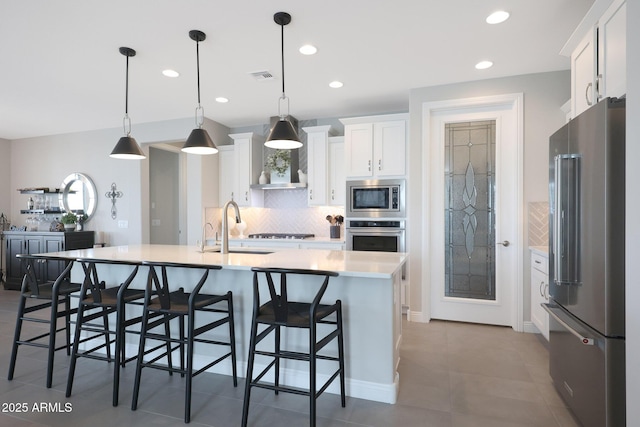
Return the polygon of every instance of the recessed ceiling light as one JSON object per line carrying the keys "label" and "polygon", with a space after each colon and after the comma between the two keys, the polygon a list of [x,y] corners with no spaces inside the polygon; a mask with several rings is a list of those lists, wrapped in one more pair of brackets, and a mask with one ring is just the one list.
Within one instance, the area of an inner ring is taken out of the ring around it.
{"label": "recessed ceiling light", "polygon": [[481,61],[476,64],[475,67],[475,68],[480,70],[485,69],[487,69],[493,66],[493,62],[484,60],[486,61]]}
{"label": "recessed ceiling light", "polygon": [[333,81],[329,83],[329,86],[332,88],[339,88],[343,87],[343,83],[339,81]]}
{"label": "recessed ceiling light", "polygon": [[167,77],[174,78],[179,77],[180,74],[176,71],[171,69],[166,69],[162,71],[162,74]]}
{"label": "recessed ceiling light", "polygon": [[216,97],[215,100],[219,103],[225,103],[229,102],[229,99],[224,97]]}
{"label": "recessed ceiling light", "polygon": [[490,15],[486,18],[486,22],[490,24],[496,24],[501,23],[505,21],[509,18],[510,14],[508,12],[504,11],[496,11]]}
{"label": "recessed ceiling light", "polygon": [[312,55],[316,53],[317,53],[317,49],[315,46],[308,44],[306,45],[304,45],[299,48],[300,53],[304,54],[305,55]]}

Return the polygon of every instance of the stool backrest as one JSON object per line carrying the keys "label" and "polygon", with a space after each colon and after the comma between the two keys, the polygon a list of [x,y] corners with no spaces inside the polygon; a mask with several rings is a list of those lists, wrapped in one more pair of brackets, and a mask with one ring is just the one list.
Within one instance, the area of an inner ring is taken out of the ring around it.
{"label": "stool backrest", "polygon": [[[172,291],[169,284],[167,273],[167,267],[180,268],[189,268],[204,269],[205,271],[195,287],[191,292],[189,299],[189,304],[200,291],[208,277],[209,269],[219,270],[223,267],[217,265],[181,264],[177,263],[153,262],[143,262],[143,264],[149,266],[149,272],[147,284],[147,289],[145,298],[148,302],[152,294],[158,298],[162,309],[170,309],[171,305],[170,294]],[[161,281],[156,271],[158,267],[161,271]],[[180,287],[179,290],[184,292],[184,288]]]}
{"label": "stool backrest", "polygon": [[[62,260],[62,258],[56,257],[51,257],[35,256],[26,254],[22,254],[18,256],[26,265],[24,269],[25,273],[21,285],[21,293],[29,293],[33,296],[38,297],[40,294],[40,285],[47,282],[40,281],[36,274],[34,262],[45,260]],[[69,261],[65,268],[56,280],[53,282],[52,287],[59,287],[63,281],[69,281],[69,273],[73,265],[73,261]]]}
{"label": "stool backrest", "polygon": [[[313,318],[317,308],[327,288],[330,277],[338,277],[338,272],[319,270],[297,269],[267,268],[255,267],[251,269],[253,273],[254,301],[254,315],[260,307],[259,275],[265,275],[271,299],[271,303],[276,322],[286,322],[289,315],[288,310],[287,279],[287,275],[318,276],[325,276],[314,297],[310,307],[311,318]],[[279,280],[274,280],[274,276],[279,276]]]}
{"label": "stool backrest", "polygon": [[139,267],[139,263],[119,261],[112,261],[88,259],[79,259],[76,261],[80,262],[83,268],[85,275],[81,289],[82,299],[91,294],[94,303],[102,303],[102,297],[101,290],[106,289],[106,282],[99,279],[97,268],[97,264],[114,265],[133,265],[134,268],[125,281],[119,284],[122,290],[126,290],[137,274]]}

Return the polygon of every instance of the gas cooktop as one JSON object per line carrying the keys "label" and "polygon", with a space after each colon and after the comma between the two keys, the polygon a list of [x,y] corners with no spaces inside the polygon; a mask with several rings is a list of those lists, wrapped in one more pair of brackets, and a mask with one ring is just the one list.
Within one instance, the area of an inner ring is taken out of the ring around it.
{"label": "gas cooktop", "polygon": [[285,233],[258,233],[256,234],[249,234],[248,237],[254,239],[304,239],[316,237],[314,234]]}

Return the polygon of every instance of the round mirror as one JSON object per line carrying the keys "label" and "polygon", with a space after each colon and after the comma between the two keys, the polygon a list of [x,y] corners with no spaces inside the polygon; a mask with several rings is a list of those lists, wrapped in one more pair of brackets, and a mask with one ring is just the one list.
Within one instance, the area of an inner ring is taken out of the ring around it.
{"label": "round mirror", "polygon": [[96,196],[97,192],[94,184],[88,176],[80,173],[73,173],[66,177],[62,183],[59,198],[59,204],[61,209],[67,212],[73,212],[77,214],[83,213],[87,215],[87,222],[95,212],[97,200]]}

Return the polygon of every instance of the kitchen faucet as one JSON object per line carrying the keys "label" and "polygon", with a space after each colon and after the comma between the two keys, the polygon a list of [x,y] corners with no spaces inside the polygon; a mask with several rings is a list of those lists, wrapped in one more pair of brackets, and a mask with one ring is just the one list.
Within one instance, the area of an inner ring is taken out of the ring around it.
{"label": "kitchen faucet", "polygon": [[220,254],[229,254],[229,248],[228,244],[229,238],[228,216],[228,212],[229,204],[233,206],[235,210],[236,220],[235,218],[236,223],[240,223],[241,221],[240,213],[239,208],[236,202],[230,199],[224,206],[222,211],[221,248]]}
{"label": "kitchen faucet", "polygon": [[212,224],[209,222],[208,222],[204,224],[202,230],[202,235],[201,240],[199,244],[199,250],[200,252],[204,252],[204,249],[206,245],[206,226],[208,225],[212,230],[214,229]]}

